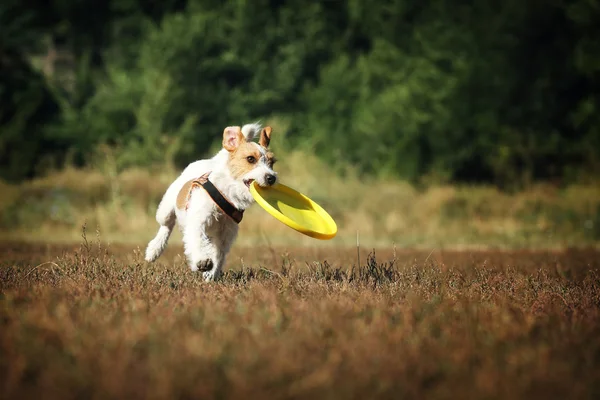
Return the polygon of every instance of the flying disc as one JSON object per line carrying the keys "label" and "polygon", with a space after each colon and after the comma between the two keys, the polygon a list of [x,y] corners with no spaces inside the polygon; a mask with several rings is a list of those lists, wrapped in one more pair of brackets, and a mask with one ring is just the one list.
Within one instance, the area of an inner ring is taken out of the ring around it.
{"label": "flying disc", "polygon": [[261,187],[254,181],[250,186],[250,191],[253,197],[260,206],[270,214],[281,222],[293,229],[308,236],[318,239],[325,240],[333,238],[337,232],[337,225],[331,216],[320,206],[315,202],[303,194],[285,185],[278,183],[269,187]]}

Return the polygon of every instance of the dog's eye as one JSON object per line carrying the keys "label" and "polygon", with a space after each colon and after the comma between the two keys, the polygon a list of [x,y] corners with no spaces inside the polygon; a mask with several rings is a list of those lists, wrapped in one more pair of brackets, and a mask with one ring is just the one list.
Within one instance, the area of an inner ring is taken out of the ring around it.
{"label": "dog's eye", "polygon": [[248,162],[252,164],[256,162],[256,158],[253,156],[248,156],[247,159]]}

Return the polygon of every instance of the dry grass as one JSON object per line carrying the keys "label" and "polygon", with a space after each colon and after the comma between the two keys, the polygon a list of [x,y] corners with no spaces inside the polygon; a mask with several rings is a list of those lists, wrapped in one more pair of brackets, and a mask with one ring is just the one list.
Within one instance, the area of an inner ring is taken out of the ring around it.
{"label": "dry grass", "polygon": [[440,251],[432,252],[380,250],[356,267],[356,249],[290,248],[234,249],[224,281],[207,285],[186,268],[177,248],[173,245],[157,265],[145,265],[138,250],[122,246],[105,247],[99,241],[78,246],[35,245],[12,242],[0,245],[0,387],[4,398],[425,398],[597,398],[600,394],[600,253],[592,249],[555,252],[470,252]]}
{"label": "dry grass", "polygon": [[[591,182],[586,185],[572,185],[560,188],[550,184],[539,184],[517,194],[504,193],[493,187],[436,185],[421,189],[401,181],[359,178],[355,171],[347,170],[344,178],[335,174],[332,167],[312,154],[290,147],[285,135],[289,128],[284,120],[274,119],[268,122],[275,130],[271,145],[279,161],[276,166],[281,182],[303,192],[323,206],[335,218],[339,229],[337,237],[331,242],[322,242],[297,234],[255,205],[246,212],[237,244],[247,246],[285,246],[289,245],[334,247],[354,245],[358,230],[365,246],[419,248],[423,249],[440,248],[470,249],[479,248],[537,249],[600,246],[600,185]],[[107,242],[137,244],[149,242],[157,228],[154,216],[158,204],[167,187],[180,172],[169,166],[119,171],[114,155],[105,148],[93,163],[96,167],[86,170],[67,168],[17,186],[0,183],[0,239],[17,239],[31,241],[73,242],[79,239],[81,226],[85,224],[92,230],[100,230]],[[181,243],[177,233],[172,241]]]}
{"label": "dry grass", "polygon": [[[572,186],[560,189],[549,185],[540,185],[523,192],[511,195],[490,187],[433,186],[421,191],[406,183],[395,181],[377,181],[363,182],[351,174],[345,179],[327,173],[328,167],[315,158],[299,152],[287,152],[278,165],[282,182],[307,194],[331,213],[339,227],[338,236],[330,243],[316,241],[298,234],[282,224],[256,205],[246,213],[237,244],[248,246],[264,245],[347,246],[354,244],[358,229],[367,246],[393,246],[416,248],[561,248],[577,246],[598,246],[600,242],[600,186]],[[80,228],[85,223],[93,230],[99,229],[105,239],[115,243],[141,244],[150,240],[158,227],[153,216],[164,192],[178,172],[169,169],[113,171],[66,169],[60,172],[16,186],[0,184],[4,196],[0,204],[0,239],[13,239],[64,242],[78,240]],[[178,233],[173,240],[181,242]]]}

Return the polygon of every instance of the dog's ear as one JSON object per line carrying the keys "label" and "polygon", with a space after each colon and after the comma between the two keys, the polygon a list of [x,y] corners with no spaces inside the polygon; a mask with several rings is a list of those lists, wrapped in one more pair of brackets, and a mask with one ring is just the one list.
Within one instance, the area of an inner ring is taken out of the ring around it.
{"label": "dog's ear", "polygon": [[231,126],[225,128],[223,134],[223,142],[222,144],[225,149],[230,152],[234,151],[245,139],[241,130],[240,126]]}
{"label": "dog's ear", "polygon": [[260,135],[259,144],[263,147],[267,148],[268,147],[270,142],[271,132],[272,130],[270,126],[266,126],[268,127],[263,128]]}

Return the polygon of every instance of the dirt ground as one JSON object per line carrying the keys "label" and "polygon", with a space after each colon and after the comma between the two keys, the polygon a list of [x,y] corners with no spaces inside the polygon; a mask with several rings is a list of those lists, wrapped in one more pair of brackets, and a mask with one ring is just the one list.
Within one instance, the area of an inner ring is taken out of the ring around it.
{"label": "dirt ground", "polygon": [[600,252],[596,250],[536,251],[413,251],[405,249],[360,249],[360,266],[356,248],[235,248],[230,256],[227,271],[222,282],[207,284],[185,266],[180,247],[172,246],[156,264],[145,264],[139,247],[108,245],[93,240],[73,245],[55,245],[8,242],[0,243],[0,389],[1,398],[152,398],[598,398],[600,394]]}

